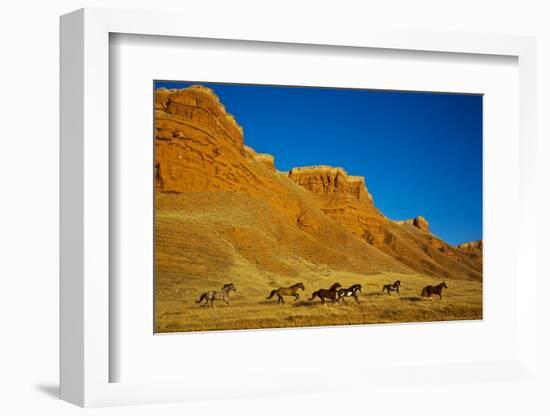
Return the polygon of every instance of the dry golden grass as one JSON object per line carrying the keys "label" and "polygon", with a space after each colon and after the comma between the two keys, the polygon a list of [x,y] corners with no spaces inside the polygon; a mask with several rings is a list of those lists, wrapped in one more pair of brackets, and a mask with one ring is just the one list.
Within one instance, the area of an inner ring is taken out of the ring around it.
{"label": "dry golden grass", "polygon": [[[263,205],[262,201],[236,193],[220,194],[192,193],[179,195],[159,195],[156,214],[155,332],[175,332],[359,324],[482,319],[482,282],[478,280],[446,279],[449,289],[444,291],[442,300],[436,296],[433,301],[419,296],[423,287],[440,283],[443,279],[411,272],[389,271],[382,272],[376,271],[388,267],[387,257],[361,242],[352,240],[344,246],[330,238],[312,239],[278,212]],[[329,287],[337,281],[345,288],[357,283],[364,287],[358,304],[352,299],[347,299],[348,304],[322,305],[318,299],[311,302],[307,300],[315,290]],[[218,300],[214,307],[204,308],[195,302],[205,291],[218,290],[229,281],[235,284],[238,292],[231,292],[229,306]],[[297,304],[288,296],[284,305],[265,299],[271,290],[302,281],[306,288]],[[399,279],[402,283],[401,297],[394,293],[390,296],[381,293],[382,286]]]}
{"label": "dry golden grass", "polygon": [[[321,272],[317,275],[302,279],[306,287],[298,303],[291,297],[286,297],[284,305],[277,304],[275,300],[266,300],[266,295],[274,288],[266,284],[260,284],[252,278],[234,279],[237,291],[231,293],[229,306],[222,301],[215,302],[215,306],[206,308],[198,305],[196,301],[206,287],[194,278],[193,283],[176,287],[170,300],[161,300],[157,301],[156,332],[173,332],[262,328],[319,326],[354,324],[442,321],[447,320],[473,320],[482,318],[482,287],[480,282],[459,280],[447,281],[448,290],[444,290],[442,299],[435,295],[433,301],[420,297],[420,291],[426,285],[440,283],[433,278],[420,275],[385,273],[363,276],[350,273]],[[363,285],[363,292],[359,297],[360,303],[356,304],[352,298],[347,299],[347,305],[341,302],[333,305],[329,302],[324,305],[317,299],[313,301],[307,301],[313,291],[323,287],[328,287],[336,281],[340,282],[345,288],[357,282]],[[390,296],[381,292],[382,285],[398,279],[402,282],[401,297],[394,293]],[[300,279],[277,279],[289,285]]]}

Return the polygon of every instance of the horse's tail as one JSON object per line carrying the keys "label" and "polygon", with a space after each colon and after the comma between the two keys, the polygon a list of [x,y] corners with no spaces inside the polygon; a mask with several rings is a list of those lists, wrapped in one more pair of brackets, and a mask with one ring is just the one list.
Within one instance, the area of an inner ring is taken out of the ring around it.
{"label": "horse's tail", "polygon": [[277,288],[276,290],[272,290],[269,295],[266,299],[271,299],[277,292]]}
{"label": "horse's tail", "polygon": [[316,292],[313,292],[310,299],[309,299],[310,301],[314,299],[318,294],[318,291],[314,291]]}
{"label": "horse's tail", "polygon": [[423,297],[428,296],[428,290],[427,288],[423,288],[421,292],[421,296]]}
{"label": "horse's tail", "polygon": [[206,297],[206,293],[203,293],[199,299],[199,300],[196,301],[197,303],[201,303],[204,299]]}

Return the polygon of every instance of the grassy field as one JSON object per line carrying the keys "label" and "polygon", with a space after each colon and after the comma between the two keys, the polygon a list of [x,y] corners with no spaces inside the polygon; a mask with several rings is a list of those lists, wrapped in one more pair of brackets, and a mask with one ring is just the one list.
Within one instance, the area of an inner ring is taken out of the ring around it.
{"label": "grassy field", "polygon": [[[418,273],[388,270],[394,260],[352,236],[348,239],[338,239],[342,228],[327,219],[323,229],[328,231],[325,238],[316,238],[300,229],[282,213],[264,203],[262,199],[239,193],[193,193],[177,195],[160,195],[156,218],[155,332],[174,332],[360,324],[482,319],[482,281],[457,277],[446,279],[448,289],[444,290],[442,299],[436,296],[433,301],[420,297],[421,289],[428,285],[437,285],[443,279]],[[319,300],[308,301],[313,291],[329,287],[336,281],[346,288],[359,282],[363,287],[359,305],[350,297],[347,304],[321,304]],[[220,288],[231,281],[236,286],[237,292],[231,292],[229,306],[219,300],[213,307],[203,308],[196,303],[202,293]],[[272,289],[290,286],[301,281],[305,286],[299,302],[288,296],[284,305],[277,304],[275,299],[265,300]],[[402,281],[401,296],[381,294],[382,286],[397,280]]]}
{"label": "grassy field", "polygon": [[[355,324],[440,321],[451,320],[473,320],[482,318],[482,283],[477,281],[447,280],[448,290],[444,290],[442,299],[435,295],[433,301],[420,297],[421,289],[428,284],[437,285],[440,280],[416,274],[385,273],[363,276],[350,273],[335,273],[327,269],[318,271],[302,281],[306,289],[297,303],[292,297],[286,297],[284,305],[277,304],[275,300],[265,300],[268,293],[276,287],[245,273],[241,273],[242,278],[234,282],[237,292],[231,292],[229,306],[218,300],[214,307],[200,307],[196,302],[202,292],[209,290],[219,290],[224,282],[207,287],[197,278],[161,289],[156,305],[156,332],[174,332],[289,327],[320,326]],[[308,301],[313,291],[322,288],[327,288],[337,281],[345,288],[359,282],[363,287],[363,293],[359,296],[360,303],[356,304],[352,298],[347,298],[347,304],[321,304],[320,300]],[[381,293],[382,286],[398,279],[402,282],[401,297],[394,293],[390,296]],[[276,280],[283,285],[290,285],[300,280],[282,277]]]}

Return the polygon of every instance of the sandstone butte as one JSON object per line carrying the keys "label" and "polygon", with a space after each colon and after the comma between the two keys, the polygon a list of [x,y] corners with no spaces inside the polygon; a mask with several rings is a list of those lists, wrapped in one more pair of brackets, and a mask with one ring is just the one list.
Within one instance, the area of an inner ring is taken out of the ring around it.
{"label": "sandstone butte", "polygon": [[263,275],[297,276],[320,267],[364,273],[389,272],[411,273],[416,272],[436,277],[476,280],[482,280],[481,242],[454,247],[431,234],[427,220],[420,216],[410,220],[393,221],[385,217],[376,207],[362,177],[350,176],[343,168],[320,165],[294,168],[287,172],[276,171],[274,156],[258,153],[244,144],[244,130],[226,110],[212,90],[202,86],[192,86],[185,89],[157,89],[155,99],[155,140],[156,268],[165,276],[185,275],[197,278],[220,277],[235,270],[235,264],[245,265]]}

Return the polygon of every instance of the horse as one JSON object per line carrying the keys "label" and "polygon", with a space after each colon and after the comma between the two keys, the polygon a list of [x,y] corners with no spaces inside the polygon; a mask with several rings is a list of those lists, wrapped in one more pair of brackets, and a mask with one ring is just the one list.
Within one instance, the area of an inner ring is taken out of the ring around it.
{"label": "horse", "polygon": [[432,294],[437,294],[441,299],[442,297],[442,292],[443,288],[448,288],[446,284],[446,282],[443,282],[436,286],[427,285],[429,286],[424,287],[420,295],[424,297],[429,297],[432,301]]}
{"label": "horse", "polygon": [[237,291],[233,283],[229,283],[224,285],[220,291],[211,291],[203,293],[197,301],[199,305],[203,300],[207,301],[201,306],[207,307],[210,302],[210,306],[214,306],[214,300],[224,300],[227,306],[229,302],[229,293],[232,291]]}
{"label": "horse", "polygon": [[391,291],[396,291],[399,296],[400,294],[399,290],[401,283],[399,279],[392,284],[387,284],[383,286],[382,292],[383,294],[386,290],[388,295],[391,295]]}
{"label": "horse", "polygon": [[354,284],[354,285],[346,289],[343,288],[338,290],[337,295],[338,293],[337,301],[338,301],[342,300],[346,305],[345,297],[352,297],[357,301],[355,302],[359,303],[357,292],[362,292],[362,286],[359,284]]}
{"label": "horse", "polygon": [[299,300],[300,297],[298,291],[300,289],[305,290],[304,284],[300,282],[293,285],[289,287],[282,287],[271,291],[269,295],[266,299],[270,299],[274,296],[277,296],[277,303],[281,303],[284,304],[283,296],[295,296],[295,302]]}
{"label": "horse", "polygon": [[322,303],[324,304],[325,302],[325,298],[331,299],[333,303],[335,303],[338,295],[338,290],[341,286],[341,284],[339,283],[335,283],[328,289],[320,289],[312,293],[311,297],[309,301],[313,300],[316,296],[320,298]]}

